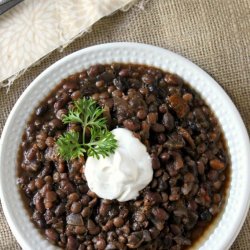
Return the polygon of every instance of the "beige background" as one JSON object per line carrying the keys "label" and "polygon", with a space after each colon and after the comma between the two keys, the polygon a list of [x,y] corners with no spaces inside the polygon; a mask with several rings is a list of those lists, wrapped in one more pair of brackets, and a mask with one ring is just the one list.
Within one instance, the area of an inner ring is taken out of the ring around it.
{"label": "beige background", "polygon": [[[51,64],[64,56],[82,48],[92,45],[106,42],[123,41],[132,41],[152,44],[169,49],[186,57],[201,67],[217,80],[230,96],[238,108],[249,131],[250,131],[250,53],[250,0],[150,0],[146,6],[145,10],[140,10],[135,7],[126,13],[117,13],[110,17],[105,18],[100,21],[93,27],[92,32],[76,40],[61,53],[55,51],[48,57],[42,61],[40,65],[28,70],[21,78],[17,80],[8,93],[6,93],[6,89],[0,89],[0,134],[11,109],[18,98],[24,90],[35,77]],[[0,249],[9,250],[20,249],[9,229],[0,208]],[[239,249],[246,250],[250,249],[250,213],[237,239],[231,248],[232,250]]]}

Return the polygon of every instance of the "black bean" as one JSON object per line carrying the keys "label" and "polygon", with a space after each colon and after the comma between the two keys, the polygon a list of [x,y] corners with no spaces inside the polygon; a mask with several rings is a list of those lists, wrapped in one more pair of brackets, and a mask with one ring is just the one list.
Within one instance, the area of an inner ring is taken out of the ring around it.
{"label": "black bean", "polygon": [[35,183],[36,187],[39,189],[41,189],[45,183],[45,181],[41,178],[37,177],[39,178],[36,178]]}
{"label": "black bean", "polygon": [[176,201],[180,199],[180,188],[178,187],[172,187],[171,189],[171,193],[169,197],[169,200],[172,201]]}
{"label": "black bean", "polygon": [[148,94],[148,89],[145,87],[143,87],[139,89],[140,93],[145,96]]}
{"label": "black bean", "polygon": [[34,160],[36,158],[36,154],[38,150],[38,149],[32,147],[32,148],[28,150],[26,154],[26,158],[30,161]]}
{"label": "black bean", "polygon": [[81,203],[77,202],[73,202],[73,204],[71,206],[71,212],[74,213],[80,213],[82,208],[82,207]]}
{"label": "black bean", "polygon": [[58,240],[59,236],[58,234],[54,229],[50,228],[51,229],[47,229],[46,228],[45,233],[48,239],[54,243]]}
{"label": "black bean", "polygon": [[78,90],[76,91],[74,91],[71,95],[72,100],[74,100],[74,101],[80,98],[81,98],[82,95],[80,91]]}
{"label": "black bean", "polygon": [[80,197],[79,196],[77,193],[71,193],[68,197],[69,202],[73,203],[74,202],[78,201]]}
{"label": "black bean", "polygon": [[137,117],[141,120],[145,119],[147,116],[147,112],[144,110],[139,110],[137,113]]}
{"label": "black bean", "polygon": [[189,107],[186,101],[183,99],[177,94],[172,94],[168,99],[169,104],[171,108],[175,111],[178,117],[178,118],[182,118],[186,116],[186,115],[189,111]]}
{"label": "black bean", "polygon": [[158,158],[156,154],[152,154],[151,156],[152,164],[153,169],[159,169],[161,165],[160,164],[159,158]]}
{"label": "black bean", "polygon": [[162,124],[156,123],[151,126],[153,127],[151,127],[154,132],[161,133],[165,131],[165,128]]}
{"label": "black bean", "polygon": [[118,238],[118,241],[125,244],[126,242],[127,244],[127,240],[125,236],[120,235]]}
{"label": "black bean", "polygon": [[99,65],[94,65],[96,66],[91,66],[87,72],[90,77],[96,77],[99,73]]}
{"label": "black bean", "polygon": [[217,190],[219,190],[221,188],[222,184],[222,182],[218,180],[219,181],[215,181],[213,184],[213,187]]}
{"label": "black bean", "polygon": [[90,200],[89,196],[85,195],[83,195],[81,199],[81,203],[85,206],[87,206]]}
{"label": "black bean", "polygon": [[108,99],[109,97],[109,93],[106,91],[101,93],[100,92],[99,97],[101,99]]}
{"label": "black bean", "polygon": [[93,245],[88,245],[87,248],[87,250],[94,250],[94,249]]}
{"label": "black bean", "polygon": [[41,129],[42,125],[42,121],[38,119],[34,121],[34,125],[37,129]]}
{"label": "black bean", "polygon": [[82,245],[81,243],[78,249],[79,250],[86,250],[86,246],[82,243]]}
{"label": "black bean", "polygon": [[114,227],[119,227],[123,226],[124,222],[123,218],[121,217],[116,217],[115,219],[114,217],[113,224],[116,226]]}
{"label": "black bean", "polygon": [[39,116],[41,116],[45,114],[48,109],[48,105],[46,104],[42,104],[44,105],[39,106],[36,111],[36,115]]}
{"label": "black bean", "polygon": [[209,161],[211,168],[212,168],[216,170],[220,170],[225,168],[225,164],[221,161],[217,159],[212,159],[214,160],[210,160],[210,163]]}
{"label": "black bean", "polygon": [[45,141],[46,145],[49,147],[53,147],[55,144],[55,139],[52,137],[47,137]]}
{"label": "black bean", "polygon": [[162,122],[166,129],[170,131],[173,130],[174,126],[175,126],[174,122],[174,118],[173,117],[170,113],[166,112],[163,116],[163,118]]}
{"label": "black bean", "polygon": [[49,126],[53,129],[61,129],[63,126],[63,124],[61,120],[57,119],[54,119],[49,122]]}
{"label": "black bean", "polygon": [[71,236],[68,236],[67,241],[67,247],[66,245],[67,250],[74,250],[78,248],[79,244],[77,240],[76,241],[75,237]]}
{"label": "black bean", "polygon": [[62,180],[60,183],[61,186],[64,192],[68,194],[72,193],[76,190],[75,189],[72,183],[69,181]]}
{"label": "black bean", "polygon": [[122,91],[118,90],[115,90],[112,92],[112,96],[115,97],[115,96],[118,97],[122,97]]}
{"label": "black bean", "polygon": [[171,85],[180,85],[182,82],[182,80],[176,75],[168,73],[167,72],[164,78],[165,82]]}
{"label": "black bean", "polygon": [[146,206],[149,205],[154,205],[159,203],[163,200],[162,199],[159,193],[153,192],[147,192],[144,198],[144,203]]}
{"label": "black bean", "polygon": [[56,207],[55,212],[56,216],[58,217],[62,215],[65,211],[65,207],[64,204],[61,203]]}
{"label": "black bean", "polygon": [[111,94],[116,90],[115,86],[112,85],[107,88],[109,89],[107,89],[109,94]]}
{"label": "black bean", "polygon": [[145,221],[146,217],[144,213],[139,211],[135,213],[134,217],[137,222],[141,222]]}
{"label": "black bean", "polygon": [[99,211],[100,215],[105,216],[107,215],[110,209],[110,204],[108,204],[104,202],[102,202],[100,206]]}
{"label": "black bean", "polygon": [[65,104],[65,101],[60,99],[61,100],[56,101],[54,104],[54,108],[57,112],[58,110],[63,108]]}
{"label": "black bean", "polygon": [[121,71],[120,69],[119,76],[124,77],[130,76],[129,75],[129,70],[127,69],[122,69]]}
{"label": "black bean", "polygon": [[80,214],[76,214],[72,213],[68,215],[66,219],[67,220],[67,224],[77,226],[82,226],[83,224],[83,220],[81,215]]}
{"label": "black bean", "polygon": [[127,88],[127,83],[121,80],[122,79],[116,79],[116,77],[113,81],[114,86],[118,89],[118,90],[123,91]]}
{"label": "black bean", "polygon": [[105,249],[106,245],[106,243],[104,239],[100,238],[99,238],[96,243],[95,246],[95,248],[101,250]]}
{"label": "black bean", "polygon": [[49,106],[53,106],[54,102],[55,104],[56,98],[54,97],[52,97],[48,99],[47,103]]}
{"label": "black bean", "polygon": [[92,95],[92,99],[95,101],[98,101],[99,99],[99,93],[96,93]]}
{"label": "black bean", "polygon": [[100,88],[104,86],[105,83],[104,80],[100,80],[96,82],[96,87]]}
{"label": "black bean", "polygon": [[213,199],[214,203],[219,204],[221,200],[221,195],[217,193],[215,195],[214,193]]}
{"label": "black bean", "polygon": [[205,212],[202,212],[200,216],[202,220],[206,221],[210,221],[212,218],[212,217],[211,213],[207,210],[203,211]]}
{"label": "black bean", "polygon": [[171,155],[167,152],[164,152],[160,154],[160,160],[163,162],[167,162],[169,160],[170,156]]}
{"label": "black bean", "polygon": [[99,233],[100,229],[96,224],[95,226],[95,223],[90,219],[88,219],[87,223],[87,227],[88,231],[91,235],[95,235]]}
{"label": "black bean", "polygon": [[57,197],[57,194],[53,191],[47,191],[45,195],[45,200],[50,201],[48,202],[52,202],[56,201]]}
{"label": "black bean", "polygon": [[160,231],[154,227],[149,229],[150,234],[153,239],[157,239],[155,238],[159,235]]}
{"label": "black bean", "polygon": [[147,115],[147,120],[149,124],[155,124],[157,122],[158,114],[156,113],[152,113],[152,112]]}
{"label": "black bean", "polygon": [[118,216],[119,212],[119,209],[116,207],[111,207],[111,210],[110,208],[108,215],[109,213],[109,217],[113,218],[117,216]]}
{"label": "black bean", "polygon": [[140,129],[140,124],[135,121],[134,121],[131,119],[126,119],[128,120],[124,120],[123,125],[124,127],[132,131],[136,131]]}
{"label": "black bean", "polygon": [[164,113],[168,112],[168,109],[166,104],[161,104],[159,107],[159,112]]}
{"label": "black bean", "polygon": [[82,217],[85,218],[90,216],[91,212],[90,208],[89,207],[85,207],[85,209],[84,207],[81,213]]}
{"label": "black bean", "polygon": [[98,200],[99,199],[95,198],[89,202],[89,207],[91,208],[95,206],[97,204]]}
{"label": "black bean", "polygon": [[145,83],[150,85],[154,83],[155,80],[153,76],[148,74],[146,74],[142,76],[142,81]]}
{"label": "black bean", "polygon": [[157,140],[159,144],[163,144],[166,140],[166,136],[165,133],[161,133],[157,134]]}
{"label": "black bean", "polygon": [[112,220],[108,220],[106,224],[103,226],[103,230],[107,232],[108,231],[112,229],[113,227],[113,221]]}
{"label": "black bean", "polygon": [[100,74],[98,78],[101,80],[102,80],[107,83],[112,82],[112,81],[115,77],[112,71],[110,70],[111,71],[102,72],[104,73]]}
{"label": "black bean", "polygon": [[192,101],[193,97],[194,96],[190,93],[185,93],[182,97],[184,100],[188,102]]}
{"label": "black bean", "polygon": [[127,217],[129,213],[129,209],[127,208],[121,208],[120,212],[120,216],[123,218],[126,218]]}
{"label": "black bean", "polygon": [[169,217],[168,213],[163,209],[161,208],[153,208],[152,211],[152,213],[155,219],[162,221],[164,221],[168,219]]}
{"label": "black bean", "polygon": [[141,232],[136,232],[132,233],[128,238],[128,241],[127,246],[130,248],[136,248],[140,246],[143,240],[143,233]]}

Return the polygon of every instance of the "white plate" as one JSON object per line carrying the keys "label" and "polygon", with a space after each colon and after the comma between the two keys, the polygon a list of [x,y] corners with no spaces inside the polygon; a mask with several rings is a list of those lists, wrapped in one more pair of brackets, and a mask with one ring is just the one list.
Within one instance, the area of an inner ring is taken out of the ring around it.
{"label": "white plate", "polygon": [[17,153],[26,122],[35,107],[61,80],[71,74],[98,63],[102,64],[116,62],[145,64],[161,68],[162,70],[176,73],[193,86],[195,90],[199,92],[213,110],[218,118],[223,128],[228,145],[232,164],[231,168],[232,172],[231,181],[228,199],[224,212],[216,226],[209,234],[201,240],[198,248],[204,250],[223,250],[228,249],[238,234],[246,216],[249,207],[250,187],[250,153],[249,139],[245,127],[237,110],[228,96],[223,90],[210,76],[197,66],[188,60],[170,51],[149,45],[130,43],[112,43],[94,46],[76,52],[60,60],[48,68],[34,80],[21,96],[15,105],[11,112],[4,128],[0,144],[0,194],[4,212],[11,229],[17,240],[23,249],[28,250],[57,249],[52,245],[42,236],[31,222],[22,202],[16,183],[16,165]]}

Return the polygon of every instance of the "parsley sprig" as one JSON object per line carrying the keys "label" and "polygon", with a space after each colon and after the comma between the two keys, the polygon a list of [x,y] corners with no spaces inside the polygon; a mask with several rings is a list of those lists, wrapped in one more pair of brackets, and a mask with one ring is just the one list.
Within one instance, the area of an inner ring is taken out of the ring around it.
{"label": "parsley sprig", "polygon": [[[74,101],[74,105],[73,109],[69,110],[69,113],[63,117],[63,123],[66,124],[73,123],[80,124],[82,128],[82,133],[74,131],[70,131],[66,132],[61,136],[57,139],[58,152],[60,156],[66,160],[69,160],[83,156],[86,154],[89,156],[96,157],[98,160],[101,156],[105,157],[114,152],[117,147],[117,141],[112,133],[107,129],[106,120],[103,116],[103,109],[97,105],[97,103],[92,99],[88,99],[85,98]],[[87,128],[90,132],[90,137],[87,142],[86,136],[86,132]]]}

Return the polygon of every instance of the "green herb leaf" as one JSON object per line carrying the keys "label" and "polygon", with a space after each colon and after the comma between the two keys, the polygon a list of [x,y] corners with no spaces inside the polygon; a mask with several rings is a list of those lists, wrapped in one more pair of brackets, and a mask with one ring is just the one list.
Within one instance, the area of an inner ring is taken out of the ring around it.
{"label": "green herb leaf", "polygon": [[76,158],[80,158],[78,157],[83,156],[86,151],[79,142],[79,134],[78,132],[70,131],[65,133],[61,136],[59,138],[57,141],[58,149],[58,153],[66,160],[70,160]]}
{"label": "green herb leaf", "polygon": [[101,158],[98,156],[103,156],[104,158],[110,154],[114,152],[117,146],[117,141],[114,136],[110,131],[106,130],[99,130],[91,129],[91,139],[89,143],[87,144],[88,150],[87,148],[87,153],[89,156],[96,157],[97,159]]}
{"label": "green herb leaf", "polygon": [[70,110],[68,114],[69,115],[64,115],[63,119],[63,123],[65,124],[74,123],[80,123],[81,125],[82,121],[80,117],[80,113],[77,111]]}
{"label": "green herb leaf", "polygon": [[[84,155],[85,152],[87,155],[95,157],[98,159],[102,156],[105,157],[114,152],[117,147],[117,141],[114,136],[111,132],[107,130],[106,120],[103,116],[103,109],[97,105],[97,103],[92,99],[88,99],[84,98],[78,100],[74,102],[74,107],[70,110],[68,114],[63,117],[64,124],[77,123],[81,125],[82,129],[82,137],[80,140],[80,133],[76,132],[67,132],[59,138],[57,142],[59,155],[66,160],[77,158]],[[86,129],[90,129],[90,137],[89,142],[86,142],[85,133]]]}

